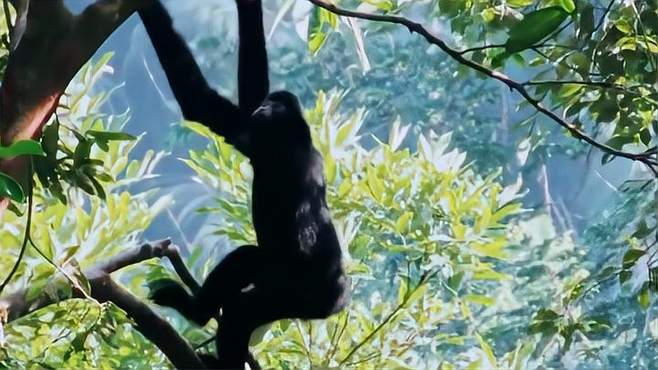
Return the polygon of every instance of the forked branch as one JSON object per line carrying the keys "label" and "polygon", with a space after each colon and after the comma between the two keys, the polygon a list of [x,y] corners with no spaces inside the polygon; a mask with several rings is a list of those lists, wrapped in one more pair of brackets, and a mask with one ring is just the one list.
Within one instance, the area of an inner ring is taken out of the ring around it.
{"label": "forked branch", "polygon": [[[149,259],[166,257],[170,259],[174,265],[182,261],[176,247],[168,240],[163,240],[146,244],[129,249],[106,262],[95,265],[84,273],[88,280],[91,288],[91,297],[102,303],[111,302],[123,310],[134,321],[136,329],[161,350],[176,368],[204,368],[204,365],[188,342],[176,332],[170,324],[156,313],[145,303],[113,280],[110,274],[120,269]],[[0,299],[0,318],[4,317],[7,323],[15,320],[39,309],[66,299],[82,297],[83,293],[70,286],[74,292],[73,296],[54,297],[50,294],[44,293],[28,299],[27,288],[6,296]],[[71,285],[67,279],[60,279],[51,283],[62,285],[66,284]],[[44,291],[63,293],[67,289],[44,289]]]}

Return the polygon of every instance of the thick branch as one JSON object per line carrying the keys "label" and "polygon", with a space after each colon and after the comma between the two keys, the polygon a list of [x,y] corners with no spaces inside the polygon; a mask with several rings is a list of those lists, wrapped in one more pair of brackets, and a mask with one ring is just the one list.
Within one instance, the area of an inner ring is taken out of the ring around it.
{"label": "thick branch", "polygon": [[505,84],[512,90],[517,92],[531,105],[538,111],[564,128],[573,136],[609,154],[641,162],[651,168],[655,165],[649,156],[644,153],[635,154],[618,150],[596,140],[583,131],[576,125],[563,119],[552,111],[544,107],[541,101],[531,96],[522,83],[513,80],[506,75],[464,57],[461,51],[451,48],[441,39],[434,35],[422,25],[404,17],[392,15],[385,15],[366,13],[344,9],[328,3],[323,0],[308,0],[308,1],[337,15],[373,21],[403,25],[411,32],[417,33],[425,38],[428,42],[437,46],[457,62],[476,71]]}
{"label": "thick branch", "polygon": [[[203,364],[191,346],[175,330],[168,322],[156,314],[150,307],[117,283],[112,280],[110,274],[124,267],[152,258],[178,255],[177,248],[171,245],[169,239],[151,243],[146,243],[141,246],[130,249],[114,257],[107,262],[98,264],[84,272],[91,286],[91,296],[100,302],[111,302],[126,312],[129,317],[135,322],[135,328],[160,349],[176,368],[204,368]],[[27,301],[27,289],[6,296],[0,300],[0,311],[7,315],[8,321],[12,321],[44,307],[72,297],[54,297],[45,293]],[[70,283],[64,279],[59,279],[51,284],[65,285]],[[66,289],[44,289],[44,291],[64,292]],[[82,296],[80,292],[74,292],[74,297]]]}
{"label": "thick branch", "polygon": [[92,296],[100,302],[111,302],[126,312],[129,317],[136,322],[135,328],[163,352],[176,368],[201,368],[205,367],[193,349],[185,339],[181,337],[169,323],[158,315],[146,304],[122,287],[113,281],[109,275],[103,274],[98,277],[90,280],[92,291]]}
{"label": "thick branch", "polygon": [[[0,144],[7,145],[15,141],[40,137],[42,128],[56,108],[60,98],[68,84],[77,72],[88,60],[107,37],[133,12],[147,0],[99,0],[91,5],[79,15],[72,15],[65,7],[62,0],[22,0],[11,1],[17,11],[16,24],[12,41],[12,48],[0,89]],[[26,163],[23,158],[0,161],[0,171],[5,172],[26,184]],[[0,199],[0,217],[8,202]]]}

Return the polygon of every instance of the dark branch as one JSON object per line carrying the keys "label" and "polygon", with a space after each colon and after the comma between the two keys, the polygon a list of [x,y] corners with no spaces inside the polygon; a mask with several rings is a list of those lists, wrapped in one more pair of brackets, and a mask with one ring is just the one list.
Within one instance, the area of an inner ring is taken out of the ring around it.
{"label": "dark branch", "polygon": [[592,86],[604,88],[625,89],[624,86],[608,82],[594,81],[589,81],[567,80],[541,80],[537,81],[528,81],[523,83],[524,86],[539,85],[557,85],[570,84]]}
{"label": "dark branch", "polygon": [[196,280],[187,268],[182,259],[180,255],[179,251],[177,247],[172,245],[165,251],[165,255],[169,260],[177,273],[183,282],[191,291],[195,293],[199,290],[200,286]]}
{"label": "dark branch", "polygon": [[611,0],[605,10],[599,21],[593,30],[589,33],[589,37],[588,38],[590,37],[600,29],[604,22],[606,18],[610,12],[615,1],[616,0]]}
{"label": "dark branch", "polygon": [[[145,303],[112,280],[110,274],[124,267],[157,257],[170,256],[174,259],[179,259],[177,248],[171,245],[169,239],[145,244],[128,250],[114,257],[107,262],[98,264],[84,272],[91,286],[91,296],[100,302],[111,302],[126,312],[129,317],[135,321],[135,328],[160,349],[176,368],[204,368],[204,365],[188,342],[178,334],[170,324],[158,315]],[[39,309],[66,299],[74,298],[83,296],[82,292],[78,291],[72,286],[74,293],[73,297],[69,296],[55,297],[45,293],[28,300],[27,295],[27,289],[10,294],[0,300],[0,317],[5,316],[8,322],[15,320]],[[51,284],[56,286],[71,285],[67,279],[56,279]],[[44,291],[66,292],[66,289],[44,289]]]}
{"label": "dark branch", "polygon": [[103,274],[98,277],[90,280],[92,291],[92,296],[101,302],[111,302],[126,312],[127,315],[135,321],[135,328],[160,349],[174,365],[177,368],[204,368],[203,364],[193,349],[185,339],[181,337],[169,323],[158,315],[147,305],[138,298],[113,281],[109,275]]}
{"label": "dark branch", "polygon": [[[17,271],[21,263],[27,249],[28,241],[30,234],[32,218],[33,199],[31,195],[28,198],[28,205],[26,227],[24,232],[24,236],[22,244],[20,249],[19,254],[12,268],[7,276],[0,286],[0,295],[4,290],[4,289],[10,282]],[[33,187],[29,183],[29,191],[31,192]]]}
{"label": "dark branch", "polygon": [[[484,50],[501,48],[505,48],[507,44],[491,44],[485,45],[477,46],[461,50],[458,54],[465,54]],[[549,43],[542,43],[530,46],[529,48],[559,48],[563,49],[574,50],[574,47],[566,45],[557,44]]]}
{"label": "dark branch", "polygon": [[536,81],[528,81],[523,83],[524,86],[554,85],[581,85],[595,88],[604,89],[610,89],[619,91],[623,92],[627,94],[642,95],[643,92],[636,90],[642,86],[638,85],[630,86],[625,86],[618,84],[610,82],[598,81],[590,81],[568,80],[538,80]]}
{"label": "dark branch", "polygon": [[503,48],[507,45],[505,44],[492,44],[488,45],[485,45],[477,46],[461,50],[459,53],[461,55],[474,52],[479,51],[498,48]]}

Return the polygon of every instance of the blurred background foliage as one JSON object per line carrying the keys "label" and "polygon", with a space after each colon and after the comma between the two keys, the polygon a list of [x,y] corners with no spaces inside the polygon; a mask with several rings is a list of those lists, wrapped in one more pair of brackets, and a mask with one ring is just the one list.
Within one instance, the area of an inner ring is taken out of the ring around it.
{"label": "blurred background foliage", "polygon": [[[347,310],[325,321],[281,321],[257,331],[251,339],[255,356],[265,368],[410,368],[468,369],[493,368],[647,368],[658,360],[656,195],[655,178],[644,165],[608,155],[575,140],[508,89],[460,65],[416,34],[394,25],[339,18],[302,0],[265,0],[265,10],[273,88],[287,88],[300,96],[316,145],[324,156],[330,205],[345,253],[354,295]],[[256,240],[250,220],[250,168],[247,160],[201,125],[183,121],[138,18],[134,16],[113,35],[69,87],[42,140],[47,159],[37,159],[31,234],[33,243],[6,292],[28,287],[30,294],[41,294],[63,271],[84,287],[83,269],[147,238],[172,237],[180,246],[193,273],[200,280],[236,245]],[[656,148],[658,2],[653,1],[575,0],[468,0],[355,0],[340,2],[341,7],[404,16],[421,23],[469,59],[508,74],[552,110],[611,147],[635,154]],[[113,305],[78,299],[61,302],[4,325],[0,337],[1,368],[169,368],[163,355],[130,326],[130,320]],[[166,2],[210,81],[221,93],[235,98],[237,41],[235,9],[231,1]],[[26,205],[16,204],[15,213],[5,213],[0,231],[0,271],[9,271],[17,258],[24,235]],[[165,263],[149,261],[118,273],[117,279],[139,297],[146,297],[148,283],[174,273]],[[159,310],[194,344],[209,352],[216,325],[196,328],[171,311]],[[90,2],[71,0],[66,3],[75,11]]]}

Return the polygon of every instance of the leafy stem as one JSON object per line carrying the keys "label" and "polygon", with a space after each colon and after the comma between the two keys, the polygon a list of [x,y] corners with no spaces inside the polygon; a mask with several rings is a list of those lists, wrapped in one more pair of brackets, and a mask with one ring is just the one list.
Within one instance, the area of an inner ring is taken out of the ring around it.
{"label": "leafy stem", "polygon": [[28,201],[27,218],[22,245],[20,250],[19,255],[10,272],[0,286],[0,295],[8,284],[11,280],[17,271],[24,256],[25,252],[27,248],[28,242],[30,235],[31,224],[32,218],[33,194],[32,185],[33,165],[33,161],[31,157],[30,158],[28,172]]}
{"label": "leafy stem", "polygon": [[339,367],[347,363],[347,362],[360,348],[366,344],[385,326],[403,309],[406,307],[410,299],[416,291],[425,285],[430,278],[435,275],[438,271],[429,271],[424,273],[416,286],[406,294],[403,300],[396,306],[394,310],[389,313],[372,331],[357,344],[353,346],[349,353],[339,362]]}

